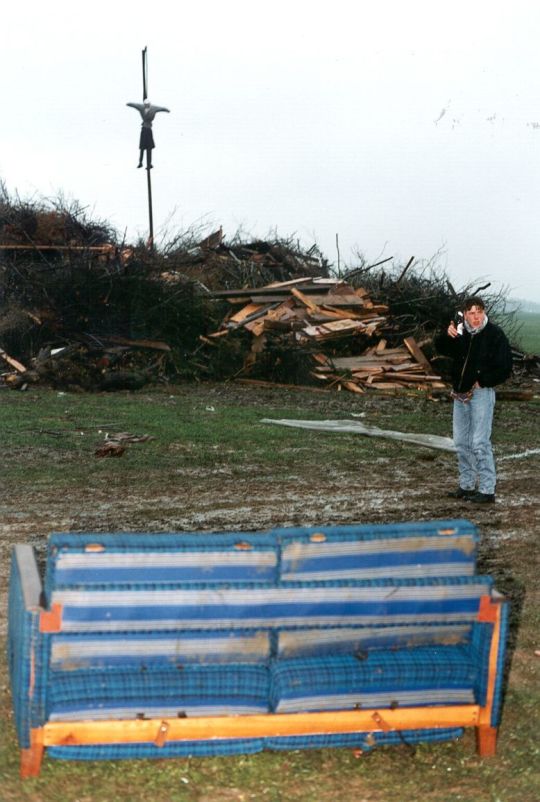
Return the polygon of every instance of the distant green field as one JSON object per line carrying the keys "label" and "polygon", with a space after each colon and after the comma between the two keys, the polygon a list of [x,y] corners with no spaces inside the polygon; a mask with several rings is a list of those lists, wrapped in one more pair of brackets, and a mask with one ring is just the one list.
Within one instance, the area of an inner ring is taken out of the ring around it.
{"label": "distant green field", "polygon": [[528,353],[540,354],[540,313],[526,312],[519,312],[518,317],[520,328],[517,339],[521,348]]}

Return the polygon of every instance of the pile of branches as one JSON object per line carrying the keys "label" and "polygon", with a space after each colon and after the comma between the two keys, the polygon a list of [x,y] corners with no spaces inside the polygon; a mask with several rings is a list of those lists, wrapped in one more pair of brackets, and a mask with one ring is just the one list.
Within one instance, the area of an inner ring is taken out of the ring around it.
{"label": "pile of branches", "polygon": [[[192,351],[205,324],[204,297],[196,282],[181,276],[173,285],[160,278],[168,263],[164,256],[150,250],[141,242],[131,248],[120,242],[114,230],[105,223],[91,219],[83,208],[75,204],[63,207],[61,200],[29,203],[10,198],[5,191],[0,191],[0,349],[34,371],[41,381],[60,387],[65,374],[64,386],[77,384],[86,389],[100,387],[109,380],[102,372],[125,371],[126,355],[101,353],[112,336],[132,341],[146,340],[170,343],[165,359],[159,359],[159,372],[164,376],[189,374],[186,355]],[[153,356],[148,350],[142,352],[135,348],[128,361],[136,363],[137,373],[149,369],[154,378],[156,373]],[[151,362],[144,366],[144,353]]]}
{"label": "pile of branches", "polygon": [[[40,380],[56,387],[77,385],[87,389],[122,385],[120,373],[135,373],[135,382],[179,379],[228,378],[245,370],[246,353],[252,350],[251,338],[243,328],[230,337],[214,340],[209,358],[206,340],[220,326],[229,309],[224,293],[241,288],[260,288],[310,277],[320,281],[336,279],[335,273],[316,245],[304,249],[296,239],[271,236],[266,240],[237,235],[226,241],[222,227],[209,234],[193,229],[174,236],[158,248],[149,249],[145,243],[125,244],[107,222],[92,219],[84,207],[58,198],[53,201],[24,201],[11,197],[0,184],[0,351],[29,368]],[[518,325],[515,313],[506,309],[505,292],[491,293],[489,284],[476,282],[455,290],[446,273],[438,267],[437,255],[427,262],[394,263],[390,258],[371,266],[359,255],[358,265],[339,272],[339,279],[358,291],[361,287],[375,302],[389,309],[383,332],[364,343],[365,335],[334,341],[328,347],[331,358],[345,358],[377,344],[377,336],[384,339],[388,349],[400,347],[405,338],[413,337],[439,374],[445,375],[445,364],[433,349],[433,336],[453,318],[466,296],[482,292],[490,318],[502,324],[511,341],[517,342]],[[274,332],[258,355],[253,368],[259,378],[306,383],[311,377],[305,358],[305,344]],[[137,341],[161,343],[164,349],[138,348]],[[524,359],[520,363],[525,373],[538,364]],[[114,338],[126,341],[119,353]]]}
{"label": "pile of branches", "polygon": [[294,237],[282,238],[275,235],[266,240],[256,239],[243,240],[239,233],[229,241],[225,240],[222,227],[201,240],[194,240],[192,234],[176,237],[163,248],[162,255],[168,266],[162,277],[169,281],[174,281],[179,277],[191,279],[201,284],[210,292],[242,286],[261,287],[273,282],[282,282],[301,277],[314,276],[329,277],[329,264],[315,244],[305,250]]}
{"label": "pile of branches", "polygon": [[435,333],[445,328],[461,309],[466,298],[475,295],[481,295],[490,318],[502,326],[511,342],[517,342],[519,327],[515,309],[507,309],[507,289],[492,291],[490,282],[478,280],[472,281],[456,290],[444,269],[438,265],[438,254],[431,259],[418,262],[412,257],[406,264],[395,264],[391,258],[372,266],[364,264],[361,257],[361,265],[346,271],[343,277],[353,286],[361,286],[387,305],[394,324],[396,338],[412,336],[426,347],[430,356],[434,354],[432,343]]}
{"label": "pile of branches", "polygon": [[[0,350],[31,370],[26,377],[60,387],[102,388],[112,371],[125,372],[126,367],[106,351],[111,337],[122,338],[133,343],[140,340],[164,342],[168,347],[165,358],[159,360],[159,379],[197,378],[200,370],[196,353],[200,335],[213,330],[223,315],[223,305],[211,300],[211,288],[250,283],[260,286],[277,279],[285,280],[307,274],[326,275],[329,267],[315,246],[305,252],[293,239],[251,240],[243,242],[239,236],[226,244],[221,229],[208,236],[195,238],[193,230],[174,238],[159,249],[149,249],[146,244],[125,245],[109,225],[92,219],[78,203],[64,204],[61,198],[51,202],[29,202],[11,198],[0,186]],[[144,352],[151,361],[151,354],[142,350],[122,359],[137,363],[136,375],[149,375],[141,363]],[[12,386],[21,386],[21,376],[12,375]],[[157,376],[153,361],[148,368],[153,379]]]}
{"label": "pile of branches", "polygon": [[4,184],[0,182],[0,243],[4,246],[12,246],[12,256],[21,248],[35,249],[38,244],[41,249],[51,250],[55,248],[84,247],[88,248],[113,243],[117,237],[112,225],[103,220],[92,220],[87,210],[76,201],[67,202],[62,196],[48,201],[39,200],[31,201],[11,197]]}

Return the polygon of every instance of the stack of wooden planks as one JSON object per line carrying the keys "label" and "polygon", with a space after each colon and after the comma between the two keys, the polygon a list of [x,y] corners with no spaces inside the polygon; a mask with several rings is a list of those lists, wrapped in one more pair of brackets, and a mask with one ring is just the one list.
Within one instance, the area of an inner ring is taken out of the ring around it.
{"label": "stack of wooden planks", "polygon": [[[213,297],[226,299],[231,305],[241,305],[241,309],[228,313],[217,331],[202,339],[208,342],[240,329],[247,329],[254,337],[251,349],[245,360],[246,370],[252,367],[261,352],[268,347],[272,338],[288,336],[291,347],[305,349],[307,358],[312,361],[311,376],[329,387],[363,393],[367,390],[393,391],[404,388],[430,390],[446,387],[412,337],[407,337],[399,347],[388,347],[384,332],[392,329],[387,306],[373,302],[366,289],[356,288],[338,279],[305,277],[284,282],[273,283],[263,287],[224,290],[213,293]],[[334,352],[335,341],[350,339],[350,352],[357,355],[343,356],[343,347],[337,357]]]}
{"label": "stack of wooden planks", "polygon": [[314,356],[317,365],[311,374],[317,379],[357,393],[363,393],[367,390],[390,391],[402,389],[420,389],[424,390],[445,389],[446,385],[438,375],[434,374],[430,364],[412,336],[404,339],[402,347],[387,348],[385,339],[380,340],[378,344],[367,349],[359,356],[333,358],[321,353]]}
{"label": "stack of wooden planks", "polygon": [[232,330],[243,327],[257,337],[268,331],[294,332],[296,341],[322,341],[357,333],[364,333],[371,337],[386,321],[387,306],[373,303],[365,289],[356,289],[338,279],[304,278],[275,283],[259,288],[217,291],[213,293],[213,297],[224,298],[233,305],[243,304],[240,310],[227,316],[218,331],[209,336],[214,338],[225,335]]}

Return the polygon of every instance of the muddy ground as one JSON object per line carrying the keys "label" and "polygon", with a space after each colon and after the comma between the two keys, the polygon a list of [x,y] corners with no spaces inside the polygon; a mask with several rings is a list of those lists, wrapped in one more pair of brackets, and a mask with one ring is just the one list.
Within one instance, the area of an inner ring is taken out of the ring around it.
{"label": "muddy ground", "polygon": [[[373,438],[369,442],[369,452],[355,460],[356,436],[310,433],[310,443],[320,450],[320,463],[303,461],[303,449],[298,447],[293,470],[273,471],[247,459],[241,467],[228,465],[226,459],[211,467],[184,466],[162,476],[157,493],[154,484],[147,486],[142,475],[138,482],[112,494],[107,484],[78,487],[67,492],[46,484],[36,490],[26,485],[20,498],[0,496],[0,581],[5,600],[11,544],[18,542],[32,543],[41,553],[46,535],[52,531],[171,531],[252,530],[278,526],[360,522],[369,523],[466,517],[478,524],[482,535],[482,552],[492,569],[501,550],[501,569],[508,546],[539,535],[539,453],[525,453],[536,444],[519,436],[514,444],[496,436],[524,416],[539,417],[539,405],[498,403],[494,437],[498,469],[497,504],[481,506],[446,498],[446,491],[456,485],[455,456],[451,453]],[[395,429],[395,415],[414,409],[418,402],[410,399],[361,399],[361,405],[349,394],[328,395],[264,390],[250,387],[218,385],[185,387],[176,391],[178,400],[217,405],[260,406],[270,418],[277,405],[298,404],[305,417],[343,418],[362,410],[363,422],[373,422],[382,428]],[[445,421],[446,434],[450,434],[450,404],[423,403],[416,431],[434,431],[428,416]],[[324,455],[333,437],[349,437],[351,454],[345,465],[333,462],[328,469]],[[0,627],[5,630],[5,603],[0,599]],[[180,439],[169,448],[184,449],[191,447]],[[63,459],[62,454],[49,454],[51,460]]]}

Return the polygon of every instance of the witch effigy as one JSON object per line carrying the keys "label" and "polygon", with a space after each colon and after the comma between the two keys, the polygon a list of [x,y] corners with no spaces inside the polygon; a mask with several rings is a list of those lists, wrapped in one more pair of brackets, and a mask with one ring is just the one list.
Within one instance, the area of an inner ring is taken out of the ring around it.
{"label": "witch effigy", "polygon": [[135,109],[140,113],[142,120],[141,130],[139,144],[139,149],[140,153],[139,158],[138,168],[143,167],[143,157],[146,151],[147,159],[146,165],[148,170],[152,168],[152,156],[151,151],[155,148],[155,144],[153,136],[152,125],[155,117],[158,112],[169,112],[169,108],[152,105],[148,99],[145,99],[143,103],[127,103],[126,105]]}

